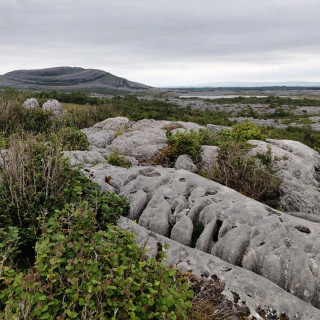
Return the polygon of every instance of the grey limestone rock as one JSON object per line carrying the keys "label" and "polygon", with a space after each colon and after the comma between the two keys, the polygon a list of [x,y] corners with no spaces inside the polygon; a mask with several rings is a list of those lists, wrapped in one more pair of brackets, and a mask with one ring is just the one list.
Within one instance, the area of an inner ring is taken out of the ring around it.
{"label": "grey limestone rock", "polygon": [[166,236],[168,236],[170,227],[169,224],[169,217],[171,213],[171,209],[169,204],[163,196],[159,195],[155,195],[150,201],[145,209],[139,219],[139,224],[159,234]]}
{"label": "grey limestone rock", "polygon": [[128,131],[114,139],[112,143],[113,147],[117,149],[121,154],[131,156],[137,159],[142,160],[148,160],[166,146],[167,137],[166,136],[166,130],[162,128],[169,122],[166,121],[142,120],[133,124]]}
{"label": "grey limestone rock", "polygon": [[211,170],[216,162],[219,154],[218,152],[219,148],[216,146],[207,146],[205,145],[201,147],[201,155],[200,153],[201,160],[200,164],[201,168],[209,170]]}
{"label": "grey limestone rock", "polygon": [[179,126],[177,130],[188,131],[192,130],[197,131],[205,127],[189,122],[158,121],[150,119],[146,119],[131,123],[127,118],[121,117],[116,118],[110,118],[96,124],[90,128],[83,129],[83,132],[87,135],[91,145],[100,148],[109,148],[109,150],[118,150],[121,155],[134,157],[139,161],[148,161],[160,151],[167,146],[167,128]]}
{"label": "grey limestone rock", "polygon": [[231,129],[230,127],[222,126],[221,125],[207,124],[206,128],[209,130],[214,132],[223,130],[227,130]]}
{"label": "grey limestone rock", "polygon": [[37,99],[33,98],[30,98],[25,101],[24,102],[22,105],[23,108],[28,109],[40,109],[39,103],[38,103]]}
{"label": "grey limestone rock", "polygon": [[185,245],[190,245],[192,237],[193,229],[193,224],[191,220],[185,215],[179,219],[179,220],[173,227],[171,231],[171,235],[170,238],[181,243]]}
{"label": "grey limestone rock", "polygon": [[135,220],[139,219],[141,214],[145,208],[148,202],[148,198],[147,194],[143,191],[141,190],[136,191],[138,192],[129,195],[128,197],[130,200],[130,207],[129,218],[133,220]]}
{"label": "grey limestone rock", "polygon": [[176,170],[177,169],[183,169],[191,172],[195,172],[197,171],[197,167],[193,162],[190,156],[186,155],[180,155],[177,159],[174,166]]}
{"label": "grey limestone rock", "polygon": [[320,191],[319,187],[320,179],[320,155],[316,151],[301,143],[296,141],[286,140],[276,140],[268,139],[267,142],[256,140],[251,140],[250,143],[256,146],[251,151],[251,153],[259,153],[264,152],[271,148],[272,156],[281,160],[277,162],[277,174],[283,181],[280,186],[281,194],[281,204],[285,211],[296,212],[303,212],[307,214],[320,215]]}
{"label": "grey limestone rock", "polygon": [[61,115],[65,112],[64,111],[60,102],[54,99],[51,99],[49,100],[43,104],[42,109],[46,111],[50,111],[54,113],[56,115]]}
{"label": "grey limestone rock", "polygon": [[[104,163],[93,165],[85,161],[84,173],[99,184],[103,190],[111,190],[128,196],[132,201],[130,217],[137,220],[144,227],[156,233],[171,237],[183,243],[189,243],[192,224],[199,222],[204,225],[204,229],[196,243],[196,248],[211,254],[213,261],[220,258],[231,265],[240,267],[246,275],[253,271],[255,279],[263,279],[263,284],[273,282],[266,287],[284,289],[294,299],[293,295],[315,306],[320,308],[320,263],[320,225],[317,219],[305,219],[308,215],[316,217],[319,212],[319,166],[320,155],[313,150],[297,142],[285,140],[268,140],[267,142],[251,141],[255,146],[250,153],[265,152],[270,147],[273,156],[280,159],[277,163],[279,176],[284,180],[281,186],[282,198],[282,205],[288,213],[278,211],[245,196],[231,189],[193,173],[182,169],[166,168],[159,166],[134,166],[129,169],[115,167]],[[166,127],[173,123],[168,121],[142,120],[131,124],[127,118],[121,119],[114,118],[84,130],[90,138],[92,144],[98,136],[97,151],[103,155],[117,149],[123,155],[145,160],[149,159],[166,145]],[[265,288],[254,287],[253,280],[250,284],[250,295],[266,299],[281,309],[282,303],[267,296]],[[214,159],[217,154],[217,147],[205,150],[211,154],[205,162]],[[180,230],[189,230],[184,234],[180,235]],[[187,130],[187,126],[182,122],[181,127]],[[187,261],[181,264],[187,269]],[[181,258],[182,253],[175,253]],[[295,305],[289,311],[295,310]]]}
{"label": "grey limestone rock", "polygon": [[239,303],[245,302],[251,311],[251,315],[256,317],[256,319],[263,319],[256,313],[257,307],[273,312],[279,318],[280,314],[286,314],[290,319],[299,320],[316,320],[320,319],[320,310],[315,308],[309,304],[287,292],[275,284],[265,278],[243,268],[237,267],[222,260],[215,256],[193,249],[167,238],[149,231],[128,219],[121,217],[117,224],[120,228],[132,231],[137,235],[136,240],[139,245],[146,246],[148,257],[155,257],[157,254],[157,243],[167,244],[166,258],[163,262],[167,265],[172,265],[183,271],[191,271],[198,276],[217,277],[224,282],[225,286],[224,294],[233,301],[233,295],[236,291],[239,297]]}
{"label": "grey limestone rock", "polygon": [[201,221],[205,228],[197,244],[199,249],[210,252],[228,262],[246,269],[266,278],[305,301],[312,303],[315,307],[320,307],[319,294],[317,288],[320,284],[320,225],[273,209],[252,199],[246,197],[231,189],[187,171],[159,167],[133,167],[129,169],[118,168],[109,166],[95,166],[90,169],[98,183],[102,181],[98,177],[112,176],[112,181],[117,182],[117,192],[129,195],[141,190],[147,194],[150,200],[139,218],[139,224],[157,233],[168,236],[170,229],[170,224],[178,223],[183,214],[173,215],[178,205],[176,200],[180,197],[182,204],[181,208],[191,221]]}
{"label": "grey limestone rock", "polygon": [[124,117],[117,117],[115,118],[109,118],[105,120],[94,125],[93,127],[84,129],[82,130],[87,136],[90,143],[94,146],[100,148],[105,148],[110,145],[117,135],[123,134],[126,128],[130,126],[130,120]]}
{"label": "grey limestone rock", "polygon": [[76,150],[78,151],[64,151],[63,153],[65,157],[69,158],[69,163],[73,166],[77,166],[85,164],[94,164],[106,162],[105,155],[104,157],[103,152],[99,152],[98,150],[82,151]]}
{"label": "grey limestone rock", "polygon": [[217,223],[216,219],[207,224],[197,241],[196,244],[195,248],[202,251],[209,253],[210,253],[212,248],[214,244],[214,236],[218,230]]}

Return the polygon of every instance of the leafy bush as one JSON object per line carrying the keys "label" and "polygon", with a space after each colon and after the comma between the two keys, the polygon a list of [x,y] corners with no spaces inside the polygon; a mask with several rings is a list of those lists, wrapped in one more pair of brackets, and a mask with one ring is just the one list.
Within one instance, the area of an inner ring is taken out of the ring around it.
{"label": "leafy bush", "polygon": [[174,162],[181,154],[186,154],[192,157],[193,160],[197,162],[199,158],[201,150],[201,138],[199,132],[189,131],[183,132],[179,131],[174,135],[169,132],[167,141],[170,151],[170,157]]}
{"label": "leafy bush", "polygon": [[250,146],[243,142],[241,143],[230,139],[219,145],[219,155],[216,166],[210,171],[201,172],[203,175],[209,178],[227,186],[245,195],[275,208],[279,207],[279,199],[280,195],[279,190],[281,179],[277,177],[275,165],[277,160],[272,158],[271,149],[264,153],[248,156],[247,152]]}
{"label": "leafy bush", "polygon": [[22,124],[22,128],[24,131],[31,132],[41,133],[46,132],[51,132],[53,124],[54,123],[52,114],[50,111],[46,111],[41,109],[23,109],[22,112],[23,117]]}
{"label": "leafy bush", "polygon": [[110,154],[107,160],[108,163],[114,166],[117,166],[125,168],[129,168],[131,167],[131,163],[124,157],[120,155],[119,154],[117,151],[114,151],[114,152]]}
{"label": "leafy bush", "polygon": [[86,135],[86,134],[76,128],[72,127],[65,127],[67,128],[63,128],[57,133],[62,143],[62,149],[65,150],[71,151],[72,150],[87,150],[90,144]]}
{"label": "leafy bush", "polygon": [[284,129],[280,129],[271,127],[267,127],[263,128],[264,132],[269,138],[276,139],[285,139],[299,141],[304,144],[314,149],[320,153],[320,132],[315,131],[310,127],[312,126],[294,127],[290,126]]}
{"label": "leafy bush", "polygon": [[0,298],[4,307],[3,313],[4,319],[124,319],[187,319],[187,313],[191,306],[190,300],[193,296],[193,291],[189,290],[187,283],[183,282],[174,269],[164,267],[161,263],[154,258],[148,260],[144,259],[145,251],[138,248],[131,233],[109,226],[106,231],[97,230],[97,224],[94,211],[89,208],[87,203],[83,203],[77,208],[67,205],[62,211],[58,211],[42,226],[42,235],[38,242],[36,249],[37,255],[34,267],[24,272],[17,272],[13,269],[6,267],[2,279],[4,286]]}
{"label": "leafy bush", "polygon": [[248,121],[247,121],[243,123],[239,123],[235,125],[234,125],[230,133],[231,137],[236,140],[240,140],[244,141],[252,139],[261,140],[265,140],[266,136],[262,133],[262,128],[257,125]]}
{"label": "leafy bush", "polygon": [[60,209],[67,203],[75,203],[86,199],[97,212],[98,216],[106,222],[114,221],[121,214],[125,214],[128,209],[128,200],[123,196],[119,196],[108,193],[101,193],[99,186],[83,175],[80,171],[72,169],[60,152],[62,146],[58,140],[45,141],[43,136],[28,136],[23,139],[12,139],[9,143],[9,150],[3,155],[4,167],[1,173],[2,177],[0,181],[0,227],[5,229],[10,226],[19,228],[20,248],[32,248],[39,234],[42,221],[53,214],[55,210]]}

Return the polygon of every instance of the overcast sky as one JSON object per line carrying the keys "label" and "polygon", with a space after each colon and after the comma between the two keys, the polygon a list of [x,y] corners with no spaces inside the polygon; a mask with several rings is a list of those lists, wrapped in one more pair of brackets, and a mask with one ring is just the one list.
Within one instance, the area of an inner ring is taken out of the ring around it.
{"label": "overcast sky", "polygon": [[101,69],[131,80],[155,86],[183,85],[225,81],[320,81],[320,0],[70,0],[0,0],[0,74],[17,69],[32,69],[57,66],[77,66]]}

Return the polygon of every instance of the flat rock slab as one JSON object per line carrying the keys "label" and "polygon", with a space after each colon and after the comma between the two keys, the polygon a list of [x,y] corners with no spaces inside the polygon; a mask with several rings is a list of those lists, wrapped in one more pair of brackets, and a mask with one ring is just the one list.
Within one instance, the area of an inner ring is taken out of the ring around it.
{"label": "flat rock slab", "polygon": [[140,160],[147,161],[159,152],[163,148],[167,145],[167,133],[170,128],[178,128],[174,130],[182,131],[189,130],[197,131],[205,127],[189,122],[158,121],[150,119],[146,119],[135,122],[130,122],[126,117],[118,117],[116,118],[110,118],[96,124],[90,128],[83,129],[83,132],[87,135],[92,146],[99,148],[105,148],[111,151],[117,150],[120,154],[130,156]]}
{"label": "flat rock slab", "polygon": [[199,277],[203,276],[208,277],[217,276],[225,285],[224,294],[232,301],[234,297],[233,294],[237,293],[239,297],[239,303],[245,302],[249,308],[252,315],[259,319],[263,319],[257,315],[255,311],[259,307],[273,313],[277,313],[277,318],[283,313],[287,315],[290,320],[316,320],[320,319],[320,310],[313,307],[309,304],[294,296],[279,287],[270,281],[254,273],[242,268],[234,266],[214,256],[188,247],[160,235],[151,232],[126,218],[121,217],[117,223],[120,228],[132,231],[137,235],[136,241],[141,247],[146,243],[147,257],[155,257],[157,253],[157,243],[168,244],[168,249],[166,252],[166,258],[162,263],[176,267],[182,271],[190,271]]}

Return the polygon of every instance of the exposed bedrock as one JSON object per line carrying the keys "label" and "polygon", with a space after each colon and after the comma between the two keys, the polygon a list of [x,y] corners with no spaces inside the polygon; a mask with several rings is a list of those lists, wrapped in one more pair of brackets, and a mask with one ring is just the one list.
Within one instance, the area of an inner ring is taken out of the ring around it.
{"label": "exposed bedrock", "polygon": [[[293,212],[302,212],[306,214],[320,216],[320,191],[319,187],[320,179],[320,155],[314,150],[297,141],[283,140],[274,140],[270,139],[266,142],[257,140],[251,140],[250,142],[255,145],[251,152],[252,154],[264,152],[271,148],[273,157],[280,159],[277,163],[279,177],[284,180],[280,187],[281,193],[281,197],[280,201],[284,211]],[[135,122],[131,122],[124,117],[106,119],[90,128],[83,130],[87,135],[91,144],[90,151],[95,152],[94,159],[101,163],[101,158],[98,154],[105,156],[116,150],[122,155],[134,158],[138,161],[145,161],[149,160],[163,148],[167,146],[167,131],[170,130],[173,132],[178,131],[193,130],[197,131],[203,127],[193,123],[149,120],[142,120]],[[218,148],[215,146],[203,146],[200,157],[201,161],[199,165],[201,168],[210,169],[215,162],[218,156]],[[178,158],[175,167],[178,169],[184,169],[195,172],[197,168],[187,156],[183,155]],[[75,163],[75,158],[86,163],[90,163],[83,154],[76,151],[71,154],[72,162]],[[223,127],[212,125],[206,126],[211,130],[221,130]]]}
{"label": "exposed bedrock", "polygon": [[139,224],[159,234],[169,236],[187,245],[190,241],[190,233],[192,229],[190,222],[203,224],[204,228],[196,243],[196,248],[212,254],[231,264],[242,267],[270,280],[285,290],[317,307],[320,307],[319,296],[320,275],[319,271],[320,261],[320,225],[273,209],[256,201],[246,197],[231,189],[187,171],[159,167],[134,167],[127,169],[102,164],[91,167],[87,166],[83,171],[95,181],[100,184],[103,190],[110,190],[127,195],[132,201],[130,216],[135,218]]}
{"label": "exposed bedrock", "polygon": [[[320,286],[320,203],[319,180],[320,156],[317,152],[298,142],[286,140],[249,141],[256,146],[249,152],[254,153],[264,152],[271,148],[272,157],[277,158],[278,174],[283,180],[281,187],[281,203],[286,213],[271,208],[224,186],[183,169],[194,170],[190,158],[183,157],[175,168],[164,168],[160,166],[134,166],[128,169],[107,165],[105,158],[116,149],[122,155],[131,157],[139,164],[151,158],[166,146],[167,130],[198,130],[202,127],[191,123],[148,120],[143,120],[133,123],[126,118],[115,118],[103,121],[90,128],[84,130],[91,142],[90,151],[77,151],[66,153],[73,164],[83,163],[85,174],[99,184],[102,189],[124,194],[131,199],[129,218],[138,222],[141,226],[186,245],[191,245],[212,257],[217,257],[231,264],[253,272],[316,307],[320,308],[319,290]],[[212,166],[218,155],[218,147],[202,147],[201,167]]]}
{"label": "exposed bedrock", "polygon": [[[178,131],[196,131],[206,128],[195,123],[176,121],[178,122],[166,121],[158,121],[150,119],[146,119],[135,122],[130,122],[126,117],[119,117],[115,118],[110,118],[96,124],[92,128],[83,129],[87,136],[91,144],[91,148],[104,148],[108,153],[116,150],[121,154],[134,157],[139,160],[148,160],[151,158],[167,145],[167,133],[169,129],[174,133]],[[222,129],[218,126],[212,125],[213,128],[217,127],[216,131]]]}
{"label": "exposed bedrock", "polygon": [[270,281],[254,273],[247,270],[228,263],[214,256],[186,246],[160,235],[151,232],[139,225],[126,218],[121,217],[118,222],[119,228],[131,230],[137,235],[136,240],[139,245],[144,246],[147,250],[147,256],[154,257],[157,255],[158,243],[167,244],[166,258],[163,262],[168,265],[171,265],[183,271],[191,271],[199,277],[203,276],[208,277],[218,277],[225,285],[224,293],[231,301],[236,295],[241,305],[245,302],[252,314],[257,319],[262,319],[255,311],[259,307],[271,315],[268,319],[279,319],[281,314],[284,319],[284,314],[291,320],[316,320],[320,319],[320,311],[304,301],[292,295]]}
{"label": "exposed bedrock", "polygon": [[318,152],[299,142],[290,140],[278,140],[268,139],[267,142],[256,140],[248,141],[255,146],[250,153],[259,153],[267,151],[268,147],[271,148],[272,157],[280,159],[277,163],[277,174],[283,181],[280,186],[281,194],[281,204],[284,210],[290,212],[302,212],[307,214],[320,216],[320,156]]}

